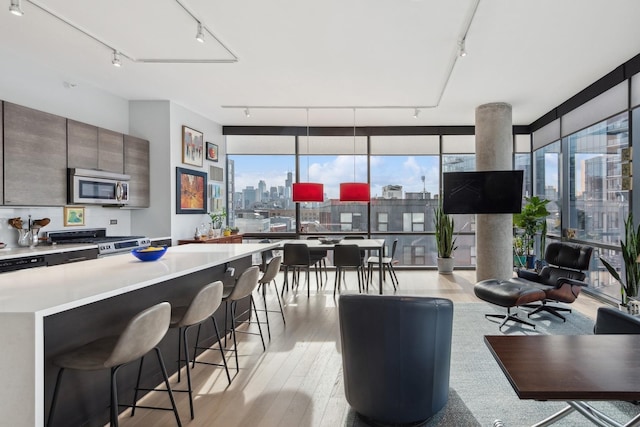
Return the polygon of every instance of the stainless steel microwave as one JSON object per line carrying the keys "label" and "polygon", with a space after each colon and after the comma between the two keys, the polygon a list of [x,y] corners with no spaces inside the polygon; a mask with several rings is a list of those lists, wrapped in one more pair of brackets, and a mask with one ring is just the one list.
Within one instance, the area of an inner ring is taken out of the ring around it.
{"label": "stainless steel microwave", "polygon": [[68,168],[68,203],[75,204],[122,205],[128,204],[130,191],[129,175],[113,173],[105,171],[86,169]]}

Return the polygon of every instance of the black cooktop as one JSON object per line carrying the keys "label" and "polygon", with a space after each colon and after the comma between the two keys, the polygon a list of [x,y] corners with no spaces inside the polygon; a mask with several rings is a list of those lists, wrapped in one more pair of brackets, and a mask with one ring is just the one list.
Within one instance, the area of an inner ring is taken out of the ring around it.
{"label": "black cooktop", "polygon": [[101,243],[114,242],[133,240],[144,238],[144,236],[106,236],[106,229],[87,229],[68,231],[68,230],[47,232],[48,243],[64,244],[75,243],[93,243],[97,244]]}

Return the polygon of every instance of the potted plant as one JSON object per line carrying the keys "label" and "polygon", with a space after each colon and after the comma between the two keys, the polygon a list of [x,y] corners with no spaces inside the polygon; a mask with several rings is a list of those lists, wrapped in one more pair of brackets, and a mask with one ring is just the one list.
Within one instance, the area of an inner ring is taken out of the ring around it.
{"label": "potted plant", "polygon": [[230,236],[231,234],[231,228],[227,226],[227,227],[224,228],[223,233],[224,236]]}
{"label": "potted plant", "polygon": [[235,235],[239,233],[239,227],[235,226],[233,227],[231,227],[231,235]]}
{"label": "potted plant", "polygon": [[[522,230],[522,238],[524,247],[524,251],[527,258],[526,268],[533,269],[535,264],[534,243],[536,234],[546,229],[546,218],[549,214],[546,206],[550,201],[546,199],[541,199],[537,196],[525,197],[526,202],[520,213],[513,215],[513,222],[516,227]],[[541,238],[540,243],[539,253],[543,253],[544,249],[544,238]]]}
{"label": "potted plant", "polygon": [[454,236],[454,219],[447,214],[445,214],[441,203],[434,210],[434,216],[435,234],[438,256],[437,262],[438,266],[438,272],[441,274],[451,274],[454,267],[454,262],[453,253],[457,247],[455,245],[456,239]]}
{"label": "potted plant", "polygon": [[513,246],[514,250],[514,266],[517,268],[524,268],[526,264],[526,257],[523,239],[521,235],[516,235],[518,236],[514,236]]}
{"label": "potted plant", "polygon": [[218,212],[209,212],[208,215],[209,215],[211,219],[212,227],[215,229],[221,229],[225,218],[226,218],[226,210],[222,208],[222,211]]}
{"label": "potted plant", "polygon": [[623,280],[618,272],[613,266],[602,257],[599,258],[608,271],[621,285],[621,305],[626,307],[630,299],[638,297],[638,292],[640,281],[640,269],[637,261],[640,254],[640,224],[636,230],[633,225],[633,214],[630,212],[627,219],[624,224],[625,230],[624,241],[620,240],[620,245],[625,273],[625,279]]}

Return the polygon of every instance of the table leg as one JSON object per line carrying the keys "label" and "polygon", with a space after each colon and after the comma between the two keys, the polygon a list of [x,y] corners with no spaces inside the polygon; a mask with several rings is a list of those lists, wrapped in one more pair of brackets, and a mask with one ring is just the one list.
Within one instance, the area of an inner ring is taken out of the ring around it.
{"label": "table leg", "polygon": [[640,426],[640,414],[635,417],[625,424],[620,423],[585,402],[579,401],[568,401],[568,406],[566,407],[542,421],[533,425],[532,427],[545,427],[553,424],[568,415],[574,411],[578,412],[594,424],[601,427],[635,427]]}
{"label": "table leg", "polygon": [[383,293],[383,272],[382,267],[383,269],[382,259],[384,255],[384,242],[379,250],[379,254],[378,258],[379,262],[378,268],[379,276],[379,294],[382,295]]}

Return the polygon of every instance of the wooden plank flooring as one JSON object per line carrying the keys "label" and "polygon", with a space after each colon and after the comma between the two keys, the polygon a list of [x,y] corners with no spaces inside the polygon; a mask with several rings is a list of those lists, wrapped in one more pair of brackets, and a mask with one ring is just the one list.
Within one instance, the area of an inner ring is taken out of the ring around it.
{"label": "wooden plank flooring", "polygon": [[[336,302],[333,297],[333,275],[330,271],[328,285],[316,292],[315,278],[311,278],[311,297],[307,299],[305,282],[297,292],[285,292],[286,327],[279,313],[270,313],[271,337],[269,342],[263,325],[267,348],[264,353],[258,336],[238,334],[240,369],[229,386],[223,368],[198,364],[193,371],[195,420],[189,420],[188,393],[175,393],[182,422],[184,426],[265,427],[278,427],[345,426],[349,407],[344,397]],[[398,271],[400,285],[397,295],[419,295],[449,298],[455,302],[481,302],[473,293],[475,270],[456,270],[453,275],[440,275],[435,271]],[[171,412],[143,410],[137,410],[135,417],[130,417],[128,411],[120,415],[120,425],[125,427],[172,426],[176,423]],[[601,303],[583,294],[570,307],[593,318]],[[163,392],[146,398],[143,404],[166,405],[168,400]],[[357,281],[354,273],[347,272],[347,292],[357,292]],[[219,361],[219,351],[209,351],[199,357],[203,360]],[[272,287],[266,300],[270,309],[277,309],[277,301]],[[171,379],[172,388],[183,388],[187,385],[185,377],[179,384],[175,375]],[[231,374],[235,374],[233,355],[228,353]],[[389,280],[385,285],[385,293],[393,293]],[[261,307],[262,297],[256,297],[257,305]],[[250,331],[257,331],[256,324],[251,324]],[[278,277],[278,287],[284,281]],[[369,294],[377,290],[370,288]]]}

